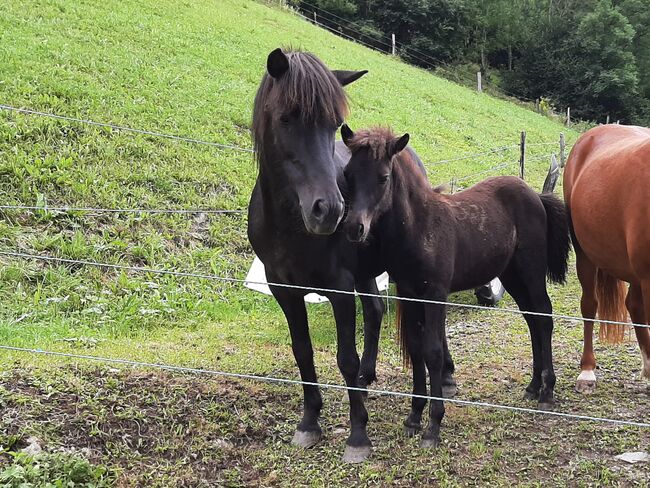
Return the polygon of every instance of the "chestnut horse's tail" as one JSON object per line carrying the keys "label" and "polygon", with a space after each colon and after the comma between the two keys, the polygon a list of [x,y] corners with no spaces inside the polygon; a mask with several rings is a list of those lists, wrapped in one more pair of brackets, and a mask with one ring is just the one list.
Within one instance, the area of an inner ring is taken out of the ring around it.
{"label": "chestnut horse's tail", "polygon": [[[402,363],[405,368],[409,368],[411,365],[410,356],[408,352],[406,324],[402,320],[402,313],[403,309],[401,301],[397,299],[396,304],[396,315],[397,341],[399,342],[400,350],[400,354],[402,359]],[[400,293],[396,290],[398,297]]]}
{"label": "chestnut horse's tail", "polygon": [[569,226],[569,219],[565,204],[558,198],[552,194],[548,193],[544,193],[539,195],[541,201],[546,212],[547,218],[547,277],[552,283],[565,283],[568,269],[568,259],[571,246],[571,240]]}
{"label": "chestnut horse's tail", "polygon": [[[626,284],[598,267],[596,277],[596,284],[595,289],[597,301],[597,315],[599,319],[621,322],[627,322],[627,310],[625,305],[626,289]],[[626,328],[627,327],[623,325],[600,323],[599,339],[603,342],[615,344],[623,342]]]}

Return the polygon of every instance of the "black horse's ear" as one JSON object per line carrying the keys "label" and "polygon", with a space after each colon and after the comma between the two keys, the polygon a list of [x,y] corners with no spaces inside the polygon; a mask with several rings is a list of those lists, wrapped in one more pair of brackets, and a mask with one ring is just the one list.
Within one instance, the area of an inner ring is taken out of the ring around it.
{"label": "black horse's ear", "polygon": [[391,145],[389,153],[391,157],[397,154],[403,150],[407,146],[410,137],[408,132],[398,139],[394,139]]}
{"label": "black horse's ear", "polygon": [[348,146],[350,141],[351,141],[354,136],[354,132],[351,130],[347,124],[343,124],[341,127],[341,134],[343,142]]}
{"label": "black horse's ear", "polygon": [[284,75],[288,71],[289,67],[289,61],[287,57],[284,53],[281,48],[277,48],[268,55],[267,62],[267,70],[270,76],[276,79],[278,79]]}
{"label": "black horse's ear", "polygon": [[332,70],[332,72],[342,86],[345,86],[355,81],[364,75],[369,72],[367,70],[357,71],[336,70]]}

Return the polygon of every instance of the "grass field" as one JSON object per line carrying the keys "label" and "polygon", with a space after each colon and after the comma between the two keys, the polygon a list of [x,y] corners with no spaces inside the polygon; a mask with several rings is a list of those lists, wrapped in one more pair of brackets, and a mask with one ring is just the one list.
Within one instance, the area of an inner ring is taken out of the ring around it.
{"label": "grass field", "polygon": [[[339,463],[347,428],[347,409],[337,392],[325,392],[324,444],[302,453],[287,443],[302,408],[299,388],[75,362],[5,351],[0,354],[0,486],[18,486],[17,479],[82,479],[102,486],[347,485],[437,483],[441,485],[644,485],[650,475],[648,466],[628,466],[612,458],[617,453],[648,448],[648,430],[449,406],[441,450],[426,453],[401,435],[401,421],[407,410],[407,400],[382,397],[369,399],[370,433],[376,447],[371,461],[359,467]],[[527,130],[530,161],[526,176],[539,189],[561,130],[572,143],[578,133],[519,106],[476,93],[322,31],[279,7],[245,0],[183,2],[139,0],[98,2],[65,0],[13,2],[0,0],[0,103],[248,148],[252,100],[270,50],[285,44],[315,52],[332,68],[370,70],[367,76],[349,87],[352,128],[384,123],[411,134],[412,146],[430,163],[518,143],[520,130]],[[98,269],[0,256],[0,344],[293,378],[297,377],[285,320],[272,299],[223,282]],[[0,204],[118,207],[244,209],[256,175],[252,154],[0,110]],[[0,250],[243,278],[252,259],[242,215],[152,215],[0,210]],[[521,397],[530,370],[530,346],[524,322],[518,316],[453,309],[449,315],[450,343],[459,367],[460,398],[529,406]],[[596,395],[585,399],[572,392],[572,382],[577,374],[581,331],[576,324],[558,321],[555,338],[558,410],[650,422],[648,392],[635,376],[639,361],[634,344],[598,348],[602,382]],[[517,147],[504,151],[429,167],[433,183],[466,177],[465,186],[491,174],[516,174]],[[341,383],[335,364],[335,333],[328,305],[309,307],[320,379]],[[381,342],[379,387],[409,392],[411,375],[402,371],[389,318]],[[556,312],[578,314],[578,287],[573,277],[567,286],[550,288]],[[35,435],[47,453],[34,458],[15,454]],[[473,303],[471,294],[458,294],[454,301]],[[504,162],[513,164],[496,172],[488,169]]]}

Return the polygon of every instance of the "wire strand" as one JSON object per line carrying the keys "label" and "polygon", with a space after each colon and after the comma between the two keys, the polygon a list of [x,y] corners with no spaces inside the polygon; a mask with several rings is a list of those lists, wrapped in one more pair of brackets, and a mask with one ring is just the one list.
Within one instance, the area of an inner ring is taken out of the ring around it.
{"label": "wire strand", "polygon": [[159,209],[137,208],[97,208],[91,207],[55,206],[39,206],[17,205],[0,205],[0,210],[27,210],[61,212],[84,212],[107,213],[139,213],[162,214],[199,214],[203,213],[208,214],[238,214],[245,213],[246,209],[234,209],[230,210],[224,209]]}
{"label": "wire strand", "polygon": [[147,368],[153,368],[185,373],[201,374],[274,383],[309,386],[330,389],[367,392],[378,395],[425,399],[426,400],[438,400],[459,405],[498,409],[522,413],[539,414],[585,421],[591,421],[646,428],[650,427],[650,423],[559,412],[478,401],[463,400],[454,398],[446,398],[402,392],[378,389],[367,389],[328,383],[310,382],[300,380],[267,376],[188,367],[105,357],[58,352],[39,349],[17,347],[4,345],[0,345],[0,349],[4,350],[37,354],[74,359],[80,359]]}
{"label": "wire strand", "polygon": [[561,314],[531,311],[523,311],[518,309],[489,307],[478,305],[458,303],[436,300],[359,292],[354,290],[345,290],[271,282],[265,282],[206,274],[132,266],[56,257],[6,251],[0,251],[0,255],[71,264],[84,265],[111,269],[128,270],[138,272],[197,278],[241,284],[266,285],[272,287],[295,289],[307,292],[313,292],[325,294],[338,294],[377,298],[384,298],[402,301],[447,306],[477,310],[483,310],[513,314],[545,317],[561,319],[578,322],[589,321],[597,321],[603,323],[633,327],[650,328],[650,325],[608,320],[592,319]]}
{"label": "wire strand", "polygon": [[12,111],[29,115],[37,115],[56,119],[114,129],[115,130],[135,133],[145,135],[155,136],[179,141],[188,142],[216,147],[222,149],[229,149],[251,153],[255,153],[253,149],[240,147],[232,145],[218,143],[187,137],[146,130],[138,129],[106,123],[93,121],[88,119],[83,119],[45,112],[15,107],[3,104],[0,104],[0,109],[8,111]]}

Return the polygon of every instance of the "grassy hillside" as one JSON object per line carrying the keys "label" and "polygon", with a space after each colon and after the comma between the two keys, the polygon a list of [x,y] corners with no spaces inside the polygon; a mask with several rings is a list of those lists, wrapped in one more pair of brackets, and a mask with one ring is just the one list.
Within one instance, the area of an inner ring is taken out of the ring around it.
{"label": "grassy hillside", "polygon": [[[517,143],[521,129],[528,132],[531,184],[539,189],[553,144],[564,129],[570,143],[578,134],[526,109],[476,93],[331,35],[274,6],[243,0],[177,2],[169,0],[82,1],[70,0],[12,2],[0,0],[0,103],[249,148],[252,99],[270,50],[287,44],[317,53],[331,68],[371,70],[367,76],[350,87],[352,128],[384,123],[411,134],[412,145],[429,162]],[[446,444],[432,461],[396,433],[406,402],[393,400],[373,408],[373,438],[379,440],[376,461],[358,471],[337,462],[343,439],[340,434],[322,449],[299,455],[286,443],[300,408],[299,389],[219,382],[211,379],[158,376],[143,378],[127,370],[112,378],[110,371],[68,367],[53,375],[54,359],[0,351],[4,371],[0,385],[0,407],[11,408],[16,417],[0,417],[0,446],[18,445],[32,433],[54,446],[91,447],[92,462],[105,463],[121,485],[197,486],[206,478],[219,485],[299,483],[307,475],[313,481],[343,480],[347,482],[453,480],[455,471],[465,481],[477,479],[474,463],[480,464],[483,482],[510,483],[514,474],[502,469],[504,460],[542,476],[567,460],[541,467],[525,458],[529,448],[536,460],[553,458],[553,452],[535,441],[510,452],[505,445],[498,456],[489,454],[514,431],[531,428],[538,434],[559,421],[537,426],[533,419],[451,408]],[[296,377],[285,321],[272,299],[221,282],[50,264],[0,256],[0,344],[34,347],[291,377]],[[0,110],[0,204],[42,204],[130,208],[245,208],[256,174],[251,154]],[[246,241],[244,216],[103,214],[0,210],[0,250],[243,277],[253,256]],[[517,317],[452,310],[449,322],[462,324],[452,342],[458,355],[461,382],[474,397],[518,405],[528,373],[529,347],[524,321]],[[576,402],[568,408],[615,416],[615,407],[596,399],[586,402],[568,393],[576,368],[578,329],[559,330],[559,392]],[[311,307],[312,333],[322,380],[341,381],[334,362],[335,333],[327,305]],[[518,149],[430,167],[430,178],[436,183],[484,171],[504,161],[514,164],[497,172],[515,174]],[[383,387],[408,390],[408,375],[401,374],[391,332],[385,331],[381,354]],[[126,413],[161,429],[144,448],[123,440],[125,436],[147,436],[130,430],[113,410],[127,396]],[[571,427],[578,440],[595,436],[612,440],[610,449],[633,446],[642,438],[638,430],[618,428],[603,431]],[[586,456],[575,461],[582,480],[631,479]],[[557,311],[577,313],[576,283],[551,290]],[[601,362],[632,371],[638,359],[622,348],[599,351]],[[330,430],[345,426],[346,409],[331,395],[327,397]],[[478,324],[495,326],[484,341],[466,340]],[[403,457],[405,474],[390,468],[395,447]],[[257,418],[254,394],[268,399],[266,410]],[[477,378],[466,358],[495,375]],[[133,393],[144,380],[153,389],[141,400]],[[170,431],[170,422],[186,414],[187,428]],[[62,419],[55,427],[42,428],[42,419]],[[466,185],[495,172],[487,172],[464,180]],[[65,407],[72,401],[84,406],[71,413]],[[0,452],[0,471],[11,459]],[[204,456],[191,458],[187,445]],[[291,469],[285,480],[277,469]],[[556,440],[555,449],[572,449]],[[473,301],[466,293],[455,300]],[[205,444],[215,438],[227,444]],[[512,388],[494,388],[506,381]]]}

